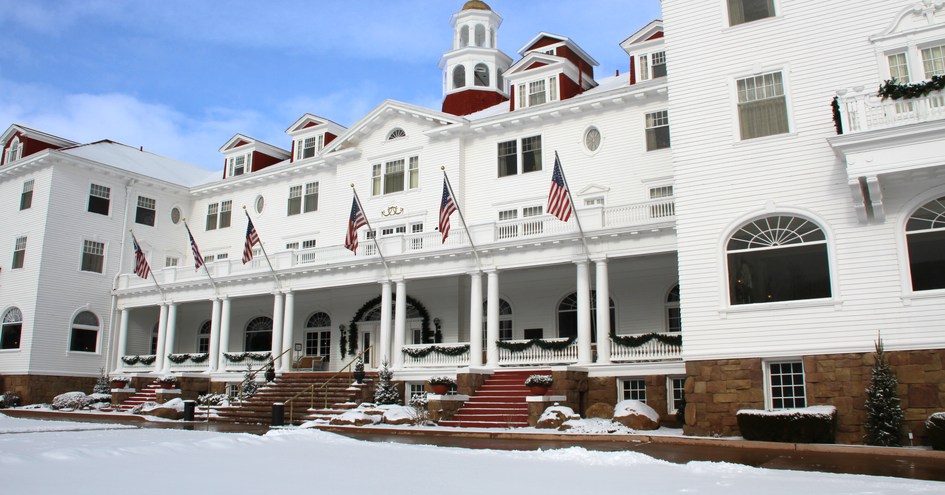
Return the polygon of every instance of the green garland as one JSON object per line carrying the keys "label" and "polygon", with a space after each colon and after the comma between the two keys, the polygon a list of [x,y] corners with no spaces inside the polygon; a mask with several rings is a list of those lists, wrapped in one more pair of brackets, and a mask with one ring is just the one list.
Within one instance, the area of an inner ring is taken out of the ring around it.
{"label": "green garland", "polygon": [[248,358],[254,361],[263,361],[270,358],[271,352],[249,352],[223,353],[225,358],[230,362],[238,363],[243,361]]}
{"label": "green garland", "polygon": [[833,119],[834,124],[837,136],[843,134],[842,118],[840,108],[839,97],[835,96],[831,102],[831,108]]}
{"label": "green garland", "polygon": [[884,99],[890,98],[894,100],[917,98],[927,96],[930,92],[939,91],[945,89],[945,76],[936,75],[932,76],[930,80],[918,83],[906,84],[898,84],[895,79],[886,80],[879,88],[878,95]]}
{"label": "green garland", "polygon": [[[358,324],[367,312],[380,304],[382,300],[382,296],[377,296],[364,304],[355,314],[349,324],[347,335],[347,354],[354,355],[358,352]],[[429,313],[420,301],[406,294],[406,302],[413,306],[420,314],[422,318],[421,329],[421,338],[423,343],[434,343],[435,334],[430,328],[430,318]],[[342,345],[342,356],[345,355],[344,345]],[[343,333],[342,339],[345,338]]]}
{"label": "green garland", "polygon": [[496,346],[514,353],[522,352],[534,346],[536,346],[544,350],[562,350],[572,345],[577,338],[572,336],[563,341],[555,340],[546,340],[537,338],[529,340],[525,342],[518,342],[496,341]]}
{"label": "green garland", "polygon": [[682,336],[678,334],[650,333],[637,336],[618,336],[612,329],[610,336],[613,342],[625,347],[639,347],[655,339],[660,342],[667,345],[681,346],[682,342]]}
{"label": "green garland", "polygon": [[185,353],[186,354],[168,354],[167,357],[171,362],[176,364],[180,364],[189,359],[189,355]]}
{"label": "green garland", "polygon": [[140,362],[145,365],[149,365],[153,364],[156,360],[156,356],[154,355],[142,355],[144,356],[139,356],[139,362]]}
{"label": "green garland", "polygon": [[423,348],[403,348],[401,352],[413,358],[424,358],[430,354],[435,352],[442,355],[449,356],[459,356],[469,352],[470,347],[468,344],[452,345],[447,346],[435,345]]}
{"label": "green garland", "polygon": [[345,329],[345,327],[342,323],[339,327],[340,338],[339,339],[339,346],[340,356],[345,357],[347,350],[347,335]]}
{"label": "green garland", "polygon": [[201,363],[205,361],[209,358],[209,353],[192,353],[194,354],[189,354],[189,357],[192,362],[197,363]]}
{"label": "green garland", "polygon": [[156,355],[126,355],[121,358],[124,363],[128,365],[133,365],[139,363],[146,365],[153,364],[156,360]]}
{"label": "green garland", "polygon": [[140,359],[141,358],[137,355],[126,355],[121,358],[124,363],[128,365],[133,365],[138,363]]}

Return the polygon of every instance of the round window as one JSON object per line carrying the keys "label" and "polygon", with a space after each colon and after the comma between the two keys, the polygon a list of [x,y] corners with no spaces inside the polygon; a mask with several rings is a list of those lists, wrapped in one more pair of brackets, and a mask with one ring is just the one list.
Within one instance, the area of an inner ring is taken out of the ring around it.
{"label": "round window", "polygon": [[264,198],[261,194],[256,197],[255,204],[255,210],[257,214],[261,214],[264,210],[265,202]]}
{"label": "round window", "polygon": [[595,127],[591,127],[586,130],[584,137],[584,143],[587,150],[591,152],[596,152],[600,146],[601,142],[601,134],[599,130]]}
{"label": "round window", "polygon": [[177,207],[173,207],[170,214],[172,223],[176,225],[180,222],[181,218],[181,210]]}

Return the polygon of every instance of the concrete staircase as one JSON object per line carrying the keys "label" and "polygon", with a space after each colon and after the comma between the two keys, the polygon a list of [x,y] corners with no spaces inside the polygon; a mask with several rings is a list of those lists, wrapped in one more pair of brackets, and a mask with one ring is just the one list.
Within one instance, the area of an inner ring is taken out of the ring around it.
{"label": "concrete staircase", "polygon": [[439,426],[446,426],[470,428],[507,428],[528,426],[528,407],[524,397],[531,395],[524,382],[527,377],[534,374],[551,375],[550,370],[518,370],[514,371],[498,371],[491,375],[451,420],[441,420]]}
{"label": "concrete staircase", "polygon": [[115,406],[115,409],[119,411],[129,411],[139,405],[149,402],[157,402],[157,395],[156,391],[162,388],[156,382],[148,384],[145,388],[137,390],[136,393],[127,399],[119,405]]}
{"label": "concrete staircase", "polygon": [[[297,394],[302,394],[292,401],[292,417],[290,422],[290,404],[285,404],[285,423],[298,425],[310,420],[319,419],[329,419],[349,409],[356,407],[356,402],[361,392],[357,389],[351,390],[352,380],[348,374],[342,374],[329,381],[334,374],[326,372],[287,372],[277,377],[275,381],[259,388],[253,397],[239,404],[214,408],[218,422],[270,424],[272,417],[272,404],[279,402],[284,403]],[[364,382],[367,387],[376,377],[376,373],[367,373]],[[314,407],[310,409],[311,395],[308,388],[315,385],[315,396]]]}

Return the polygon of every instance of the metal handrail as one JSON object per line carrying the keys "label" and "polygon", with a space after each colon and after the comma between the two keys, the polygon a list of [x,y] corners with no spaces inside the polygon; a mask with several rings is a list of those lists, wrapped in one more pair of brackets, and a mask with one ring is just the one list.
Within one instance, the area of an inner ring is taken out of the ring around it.
{"label": "metal handrail", "polygon": [[[293,423],[294,413],[294,403],[293,401],[307,392],[310,394],[310,400],[309,409],[314,408],[314,400],[316,384],[312,384],[284,402],[289,405],[289,423]],[[331,382],[346,370],[352,367],[353,364],[360,359],[363,361],[363,355],[373,349],[373,345],[359,352],[357,356],[348,363],[324,382],[318,390],[326,389]],[[323,399],[324,397],[323,409],[327,409],[328,395],[326,390],[324,390]],[[353,375],[353,371],[348,372]]]}
{"label": "metal handrail", "polygon": [[284,351],[279,355],[274,357],[270,355],[268,362],[255,371],[251,367],[246,371],[250,374],[241,381],[238,388],[239,392],[238,397],[241,404],[243,400],[243,395],[244,385],[250,381],[254,381],[259,372],[274,365],[275,359],[277,359],[292,351],[290,347]]}

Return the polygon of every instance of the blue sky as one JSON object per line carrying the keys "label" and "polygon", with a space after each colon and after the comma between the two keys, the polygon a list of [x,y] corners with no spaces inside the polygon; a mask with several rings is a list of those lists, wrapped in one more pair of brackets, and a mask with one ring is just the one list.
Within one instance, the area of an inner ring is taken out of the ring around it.
{"label": "blue sky", "polygon": [[[387,98],[439,110],[442,97],[442,75],[436,64],[451,42],[450,16],[461,8],[465,0],[233,1],[32,0],[28,1],[0,0],[0,129],[16,122],[80,142],[110,139],[216,170],[223,161],[217,149],[238,132],[286,149],[291,145],[285,129],[307,111],[349,127]],[[524,2],[519,0],[486,0],[504,18],[499,33],[499,47],[517,61],[517,50],[541,31],[568,36],[598,61],[597,78],[627,72],[630,62],[618,43],[659,15],[659,0],[609,0]]]}

